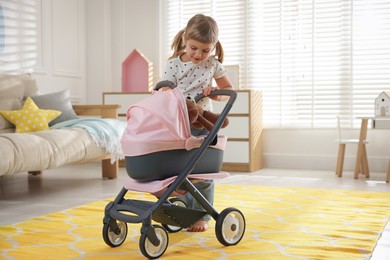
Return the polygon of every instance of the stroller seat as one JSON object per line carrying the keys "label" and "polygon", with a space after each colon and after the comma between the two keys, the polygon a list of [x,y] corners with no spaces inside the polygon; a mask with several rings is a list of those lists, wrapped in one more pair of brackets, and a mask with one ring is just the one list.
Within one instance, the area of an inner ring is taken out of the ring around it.
{"label": "stroller seat", "polygon": [[[176,180],[177,176],[173,176],[163,180],[158,180],[146,182],[141,182],[134,179],[130,178],[125,182],[124,187],[128,190],[143,192],[150,193],[156,197],[160,197],[175,180]],[[221,179],[231,176],[226,172],[221,171],[217,173],[192,174],[188,175],[189,180],[214,180]],[[175,191],[179,193],[176,195],[184,195],[183,190],[179,189]]]}

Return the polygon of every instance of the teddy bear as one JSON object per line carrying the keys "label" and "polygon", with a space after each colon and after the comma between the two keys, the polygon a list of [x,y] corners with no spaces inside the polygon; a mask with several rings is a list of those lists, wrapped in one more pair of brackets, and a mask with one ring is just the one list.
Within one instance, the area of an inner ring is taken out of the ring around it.
{"label": "teddy bear", "polygon": [[[186,101],[189,119],[191,127],[198,129],[202,129],[205,128],[209,133],[214,126],[219,117],[219,115],[212,112],[211,111],[203,110],[202,107],[191,100],[187,98]],[[229,122],[228,118],[225,118],[223,123],[221,127],[222,128],[226,127],[229,123]]]}
{"label": "teddy bear", "polygon": [[[191,127],[198,129],[205,129],[210,132],[214,126],[219,117],[219,114],[216,114],[210,111],[205,110],[191,99],[187,97],[186,102],[189,119]],[[164,80],[157,83],[154,89],[155,91],[161,90],[165,91],[171,89],[176,88],[176,86],[173,82],[168,80]],[[228,118],[225,118],[223,123],[221,127],[222,128],[226,127],[229,123]]]}

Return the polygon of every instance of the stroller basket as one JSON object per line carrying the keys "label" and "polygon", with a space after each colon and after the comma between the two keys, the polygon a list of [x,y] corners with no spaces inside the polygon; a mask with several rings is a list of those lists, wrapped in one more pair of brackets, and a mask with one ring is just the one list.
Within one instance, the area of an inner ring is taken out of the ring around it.
{"label": "stroller basket", "polygon": [[[126,184],[113,201],[107,204],[103,221],[103,238],[107,245],[114,247],[120,246],[125,240],[127,235],[127,223],[142,223],[140,240],[139,245],[141,253],[147,258],[154,259],[161,257],[168,247],[168,232],[177,232],[190,226],[207,214],[216,220],[215,230],[218,241],[225,246],[237,245],[241,240],[245,231],[245,219],[243,215],[238,209],[231,207],[219,212],[208,202],[192,183],[192,175],[204,176],[206,179],[219,174],[223,160],[223,153],[228,137],[216,135],[236,99],[236,92],[229,90],[215,90],[210,95],[224,95],[230,97],[214,126],[206,136],[191,136],[190,127],[185,99],[177,87],[167,91],[155,91],[153,95],[130,107],[127,113],[128,123],[121,140],[122,148],[124,153],[127,173],[137,188],[132,190],[153,193],[141,187],[147,187],[151,182],[170,181],[158,195],[157,201],[137,200],[124,197],[132,186]],[[189,192],[204,210],[200,210],[188,208],[180,198],[170,198],[172,193],[178,190]],[[216,137],[218,143],[210,145]],[[153,220],[163,226],[152,224]]]}

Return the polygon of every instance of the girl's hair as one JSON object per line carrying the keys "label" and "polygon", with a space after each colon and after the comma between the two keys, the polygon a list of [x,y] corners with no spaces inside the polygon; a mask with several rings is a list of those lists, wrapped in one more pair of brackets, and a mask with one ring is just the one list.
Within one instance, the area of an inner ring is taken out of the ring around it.
{"label": "girl's hair", "polygon": [[216,44],[215,49],[215,55],[222,64],[224,54],[222,46],[218,40],[218,27],[216,21],[212,17],[201,14],[197,14],[191,18],[188,22],[186,27],[178,32],[174,38],[172,42],[171,47],[174,51],[172,55],[169,59],[177,57],[184,53],[185,48],[183,36],[187,40],[192,39],[203,43],[210,44]]}

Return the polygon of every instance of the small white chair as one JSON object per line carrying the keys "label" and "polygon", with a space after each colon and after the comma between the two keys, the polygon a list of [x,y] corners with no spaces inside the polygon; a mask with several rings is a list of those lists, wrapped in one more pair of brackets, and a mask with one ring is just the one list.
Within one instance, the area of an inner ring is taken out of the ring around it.
{"label": "small white chair", "polygon": [[[336,141],[339,145],[337,161],[336,170],[336,175],[341,178],[343,171],[344,159],[345,155],[346,145],[349,144],[353,144],[358,145],[359,143],[359,139],[344,139],[342,138],[341,129],[340,116],[337,116],[337,132],[338,138]],[[368,154],[364,153],[365,161],[367,164],[367,155]],[[364,139],[364,147],[368,142],[369,141],[365,140]]]}

